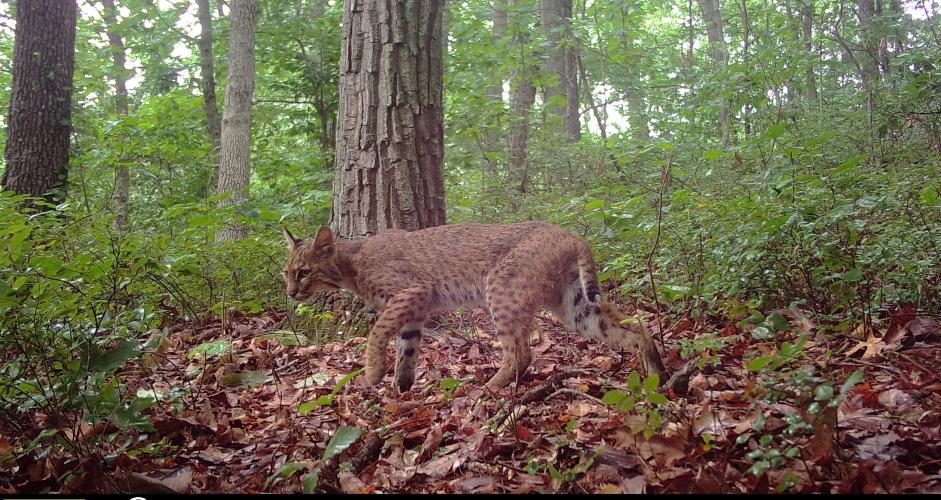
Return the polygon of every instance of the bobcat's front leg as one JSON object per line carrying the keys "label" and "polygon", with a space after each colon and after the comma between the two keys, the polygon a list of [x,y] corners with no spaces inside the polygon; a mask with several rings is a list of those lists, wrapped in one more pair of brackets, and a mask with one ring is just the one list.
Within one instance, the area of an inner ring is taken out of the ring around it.
{"label": "bobcat's front leg", "polygon": [[404,290],[395,295],[388,303],[369,334],[366,352],[366,366],[365,379],[368,384],[373,385],[380,383],[386,372],[386,351],[389,342],[406,324],[413,323],[421,324],[427,316],[429,294],[427,290],[417,287]]}

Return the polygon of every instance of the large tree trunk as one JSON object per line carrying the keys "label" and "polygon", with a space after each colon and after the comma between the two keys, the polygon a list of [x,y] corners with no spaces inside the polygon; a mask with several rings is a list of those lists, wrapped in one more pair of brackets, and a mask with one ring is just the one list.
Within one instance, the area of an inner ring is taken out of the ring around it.
{"label": "large tree trunk", "polygon": [[13,74],[9,110],[5,156],[6,166],[2,181],[3,189],[18,193],[45,196],[48,201],[54,202],[64,198],[66,187],[71,119],[71,94],[73,77],[77,6],[74,0],[22,0],[16,3],[16,26],[13,56]]}
{"label": "large tree trunk", "polygon": [[526,47],[529,41],[527,34],[528,24],[524,19],[524,14],[518,7],[519,0],[513,0],[514,8],[514,15],[512,20],[514,27],[511,45],[513,53],[518,59],[518,64],[511,68],[509,76],[511,85],[508,148],[508,184],[520,193],[530,192],[530,177],[527,168],[527,146],[531,124],[531,113],[535,99],[536,89],[533,83],[537,69]]}
{"label": "large tree trunk", "polygon": [[[223,111],[219,177],[217,187],[219,193],[230,193],[229,197],[218,202],[218,207],[237,206],[248,199],[248,186],[250,178],[251,124],[251,105],[255,82],[255,37],[257,17],[259,12],[258,0],[232,0],[230,31],[229,67]],[[242,239],[246,229],[234,221],[229,227],[216,233],[216,242]]]}
{"label": "large tree trunk", "polygon": [[723,20],[720,0],[698,0],[700,10],[706,25],[711,57],[716,67],[715,71],[719,78],[719,117],[720,142],[723,149],[730,143],[731,129],[730,104],[728,95],[728,70],[729,52],[723,33]]}
{"label": "large tree trunk", "polygon": [[571,142],[579,142],[580,136],[579,93],[575,41],[571,26],[572,8],[572,0],[540,0],[540,14],[548,45],[549,57],[546,62],[546,70],[558,76],[558,85],[545,85],[545,99],[547,111],[558,116],[562,122],[565,137]]}
{"label": "large tree trunk", "polygon": [[377,234],[388,228],[412,230],[445,224],[443,174],[443,109],[442,16],[444,0],[423,0],[389,2],[377,0],[345,0],[340,65],[339,109],[336,158],[331,226],[340,237],[359,237]]}
{"label": "large tree trunk", "polygon": [[[115,104],[116,112],[119,117],[124,118],[128,116],[128,94],[126,86],[125,49],[123,40],[118,32],[118,24],[114,0],[102,0],[103,10],[103,15],[105,23],[114,65],[115,95]],[[114,193],[114,202],[115,224],[117,230],[122,231],[127,223],[130,181],[128,168],[119,160],[116,171]]]}
{"label": "large tree trunk", "polygon": [[209,0],[197,0],[198,10],[198,17],[201,30],[198,41],[204,110],[206,116],[207,126],[211,146],[210,159],[213,166],[212,174],[207,184],[206,192],[211,193],[214,189],[219,173],[219,155],[221,147],[221,121],[219,115],[216,94],[216,88],[214,71],[213,44],[212,17]]}

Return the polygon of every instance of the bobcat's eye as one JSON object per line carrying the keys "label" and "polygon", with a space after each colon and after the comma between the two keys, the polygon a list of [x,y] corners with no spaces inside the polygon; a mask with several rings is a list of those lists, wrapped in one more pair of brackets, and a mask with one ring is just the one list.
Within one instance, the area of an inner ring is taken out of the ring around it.
{"label": "bobcat's eye", "polygon": [[309,276],[310,272],[309,270],[303,269],[298,271],[297,278],[298,280],[302,280]]}

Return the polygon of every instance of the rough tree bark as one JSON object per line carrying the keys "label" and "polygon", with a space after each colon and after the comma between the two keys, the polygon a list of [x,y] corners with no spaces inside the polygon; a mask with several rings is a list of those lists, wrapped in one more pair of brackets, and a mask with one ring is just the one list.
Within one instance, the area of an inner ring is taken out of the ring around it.
{"label": "rough tree bark", "polygon": [[340,65],[339,109],[333,203],[330,225],[340,237],[365,237],[392,227],[411,230],[445,224],[443,174],[443,97],[442,22],[443,0],[384,1],[376,0],[345,0]]}
{"label": "rough tree bark", "polygon": [[12,92],[10,98],[5,156],[6,166],[2,181],[3,190],[46,197],[47,201],[55,202],[65,197],[71,123],[71,98],[73,75],[77,8],[75,0],[31,0],[16,2],[16,27],[13,56]]}
{"label": "rough tree bark", "polygon": [[728,95],[728,70],[729,52],[723,33],[723,20],[720,0],[698,0],[701,13],[705,21],[709,43],[710,54],[716,66],[716,72],[719,77],[720,88],[719,105],[719,115],[718,119],[720,132],[720,141],[722,148],[727,147],[730,141],[731,131],[730,102]]}
{"label": "rough tree bark", "polygon": [[[231,9],[229,65],[222,119],[219,179],[217,185],[218,194],[229,192],[230,196],[217,202],[220,208],[240,204],[248,199],[248,187],[250,175],[251,123],[251,105],[255,82],[255,37],[257,17],[259,12],[258,0],[233,0]],[[221,242],[240,239],[245,236],[245,228],[234,221],[229,227],[216,233],[216,241]]]}
{"label": "rough tree bark", "polygon": [[579,87],[576,59],[576,46],[571,24],[572,10],[572,0],[540,0],[540,14],[547,41],[549,56],[545,64],[546,70],[558,77],[557,85],[544,85],[545,99],[547,111],[558,116],[562,122],[564,134],[569,142],[578,142],[580,138]]}
{"label": "rough tree bark", "polygon": [[[126,86],[125,49],[123,40],[118,31],[117,11],[114,0],[102,0],[103,14],[114,66],[113,77],[115,81],[115,108],[118,116],[124,118],[128,116],[128,94]],[[122,231],[128,221],[130,181],[128,168],[119,160],[116,170],[115,178],[114,197],[115,226],[118,231]]]}
{"label": "rough tree bark", "polygon": [[207,127],[211,146],[210,159],[213,165],[212,175],[207,183],[207,194],[213,191],[219,175],[219,155],[221,147],[221,122],[218,110],[214,69],[213,46],[212,15],[209,0],[197,0],[198,12],[198,18],[201,30],[198,40],[202,84],[201,88],[203,96]]}

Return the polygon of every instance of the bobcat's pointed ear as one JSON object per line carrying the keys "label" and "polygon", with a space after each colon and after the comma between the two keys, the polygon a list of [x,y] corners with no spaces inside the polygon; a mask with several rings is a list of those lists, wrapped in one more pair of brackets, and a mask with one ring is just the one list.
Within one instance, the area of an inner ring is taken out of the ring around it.
{"label": "bobcat's pointed ear", "polygon": [[317,232],[313,243],[315,254],[316,255],[321,258],[329,258],[336,255],[336,247],[333,233],[329,227],[325,226],[321,226]]}
{"label": "bobcat's pointed ear", "polygon": [[287,242],[289,251],[293,251],[302,241],[301,239],[297,238],[285,227],[283,227],[283,234]]}

